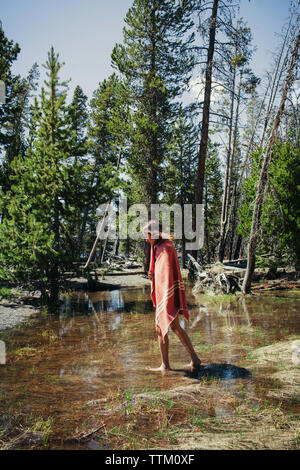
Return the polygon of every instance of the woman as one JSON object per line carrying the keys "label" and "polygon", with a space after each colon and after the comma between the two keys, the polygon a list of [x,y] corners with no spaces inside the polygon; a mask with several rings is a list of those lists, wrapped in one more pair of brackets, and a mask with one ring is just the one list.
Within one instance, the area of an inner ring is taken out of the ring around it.
{"label": "woman", "polygon": [[187,321],[189,318],[189,313],[187,307],[184,287],[183,284],[176,250],[171,240],[165,237],[162,231],[161,224],[151,221],[143,229],[145,236],[147,232],[147,241],[151,246],[151,250],[150,265],[148,274],[151,281],[151,294],[154,307],[156,307],[156,329],[162,362],[160,367],[152,370],[158,370],[162,371],[171,370],[168,354],[169,348],[168,336],[167,334],[169,326],[178,337],[190,356],[191,360],[190,366],[193,371],[200,367],[201,362],[197,355],[185,330],[181,328],[178,314],[183,314]]}

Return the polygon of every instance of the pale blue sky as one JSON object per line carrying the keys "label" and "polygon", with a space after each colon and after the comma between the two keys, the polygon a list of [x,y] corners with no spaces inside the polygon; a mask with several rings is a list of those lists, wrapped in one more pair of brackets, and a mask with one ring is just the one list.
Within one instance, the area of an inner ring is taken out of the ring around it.
{"label": "pale blue sky", "polygon": [[[70,85],[71,91],[78,84],[82,87],[84,92],[90,97],[100,81],[107,77],[113,70],[110,65],[110,55],[115,43],[122,41],[122,34],[123,20],[128,9],[132,5],[132,0],[0,0],[0,19],[7,37],[19,43],[21,52],[13,68],[13,72],[25,75],[35,61],[40,65],[46,61],[47,54],[52,44],[65,64],[61,75],[63,79],[72,78]],[[252,30],[255,44],[258,48],[253,60],[252,67],[257,74],[262,75],[272,61],[270,52],[275,50],[278,39],[275,33],[279,33],[289,13],[289,0],[241,0],[241,15],[248,23]],[[41,77],[43,78],[43,70],[40,66]]]}

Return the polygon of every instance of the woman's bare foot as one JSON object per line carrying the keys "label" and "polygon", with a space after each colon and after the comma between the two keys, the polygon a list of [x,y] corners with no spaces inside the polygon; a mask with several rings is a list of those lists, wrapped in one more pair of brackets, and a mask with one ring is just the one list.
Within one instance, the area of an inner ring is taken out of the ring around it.
{"label": "woman's bare foot", "polygon": [[202,364],[200,359],[198,359],[194,361],[191,361],[190,366],[192,372],[199,370],[201,368],[201,364]]}
{"label": "woman's bare foot", "polygon": [[169,365],[167,366],[163,364],[161,364],[161,366],[157,368],[147,368],[147,370],[154,371],[158,371],[163,372],[171,370],[171,367]]}

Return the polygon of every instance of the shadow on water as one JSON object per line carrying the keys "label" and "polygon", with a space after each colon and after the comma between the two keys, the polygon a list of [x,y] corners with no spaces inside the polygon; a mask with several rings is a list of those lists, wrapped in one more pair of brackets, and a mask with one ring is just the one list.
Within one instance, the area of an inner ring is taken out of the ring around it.
{"label": "shadow on water", "polygon": [[195,371],[185,371],[185,377],[201,380],[204,378],[207,379],[221,379],[222,381],[226,381],[234,379],[250,379],[252,376],[250,371],[244,368],[229,364],[218,364],[216,363],[203,366],[199,369]]}

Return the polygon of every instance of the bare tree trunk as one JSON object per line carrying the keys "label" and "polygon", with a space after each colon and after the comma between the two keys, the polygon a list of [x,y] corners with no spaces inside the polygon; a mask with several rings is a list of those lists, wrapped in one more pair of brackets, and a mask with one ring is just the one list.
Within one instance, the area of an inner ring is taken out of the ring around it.
{"label": "bare tree trunk", "polygon": [[258,184],[257,193],[253,213],[250,237],[248,247],[247,268],[243,283],[242,291],[245,294],[250,292],[252,278],[255,267],[255,253],[260,223],[261,212],[265,190],[266,185],[268,181],[268,172],[273,149],[276,139],[281,117],[283,113],[288,92],[291,85],[294,67],[297,59],[300,40],[300,34],[299,31],[296,39],[289,68],[288,70],[284,88],[281,100],[275,119],[272,132],[267,150],[266,150]]}
{"label": "bare tree trunk", "polygon": [[206,247],[206,259],[207,263],[210,263],[211,260],[210,247],[209,233],[208,226],[208,193],[207,182],[205,186],[204,199],[205,203],[204,212],[205,216],[204,235],[204,244]]}
{"label": "bare tree trunk", "polygon": [[239,259],[240,252],[241,250],[242,241],[242,237],[239,233],[238,235],[236,245],[233,257],[234,260]]}
{"label": "bare tree trunk", "polygon": [[236,223],[237,217],[237,213],[236,215],[237,209],[237,184],[235,180],[233,191],[231,206],[230,223],[230,227],[229,231],[230,235],[229,248],[229,260],[233,259],[232,258],[233,248],[235,236]]}
{"label": "bare tree trunk", "polygon": [[290,30],[291,22],[291,18],[280,52],[274,71],[272,84],[270,92],[270,95],[265,116],[263,129],[260,142],[260,146],[263,147],[264,145],[265,134],[267,129],[268,124],[270,119],[271,113],[276,96],[279,84],[280,79],[282,75],[284,67],[286,64],[287,58],[289,54],[289,47],[284,60],[279,72],[279,69],[281,62],[282,57],[284,50],[288,37]]}
{"label": "bare tree trunk", "polygon": [[119,252],[119,248],[120,242],[119,236],[117,236],[117,237],[114,248],[114,255],[117,256],[118,256]]}
{"label": "bare tree trunk", "polygon": [[78,248],[80,253],[81,253],[83,241],[84,234],[85,232],[89,214],[90,210],[90,206],[86,206],[84,210],[82,222],[80,230],[78,236]]}
{"label": "bare tree trunk", "polygon": [[[56,258],[54,258],[53,264],[50,275],[50,295],[49,299],[51,308],[55,308],[57,306],[59,298],[59,269],[58,262]],[[54,243],[54,249],[59,253],[60,247],[60,214],[59,199],[57,191],[54,196],[54,216],[53,221]],[[50,135],[52,147],[54,147],[56,143],[55,126],[55,118],[56,110],[55,106],[56,90],[55,83],[52,82],[51,89],[51,94],[50,98],[51,102],[51,112]]]}
{"label": "bare tree trunk", "polygon": [[[238,117],[240,98],[241,90],[241,77],[240,80],[237,103],[236,110],[236,114],[234,130],[234,134],[233,145],[231,145],[233,128],[234,100],[235,92],[236,72],[236,68],[234,65],[232,84],[232,95],[231,99],[230,120],[228,146],[226,167],[225,184],[222,204],[221,221],[220,239],[219,250],[219,261],[223,262],[226,242],[228,231],[229,209],[230,196],[232,175],[237,137],[237,133]],[[242,78],[242,72],[241,75]]]}
{"label": "bare tree trunk", "polygon": [[[214,0],[212,10],[212,14],[210,20],[209,43],[206,66],[205,87],[202,122],[200,147],[198,157],[198,162],[197,179],[195,191],[195,204],[202,204],[205,173],[205,164],[207,152],[209,125],[210,104],[211,98],[212,78],[213,60],[215,44],[216,28],[218,9],[218,4],[219,0]],[[196,230],[196,221],[194,217],[193,222],[193,229]],[[197,249],[193,253],[194,258],[197,259]]]}
{"label": "bare tree trunk", "polygon": [[[242,69],[240,72],[240,81],[238,91],[234,132],[233,146],[231,167],[230,174],[229,183],[230,187],[234,175],[234,182],[230,202],[230,208],[228,217],[227,222],[227,229],[225,239],[227,239],[227,233],[230,232],[229,257],[230,261],[232,258],[233,245],[235,234],[236,223],[237,215],[237,201],[238,197],[237,186],[237,182],[240,168],[239,167],[240,162],[237,157],[238,153],[238,122],[240,105],[243,71]],[[235,171],[235,175],[233,174]]]}
{"label": "bare tree trunk", "polygon": [[[94,256],[96,251],[97,245],[99,241],[103,226],[103,224],[108,214],[108,211],[110,207],[112,201],[111,200],[109,201],[104,214],[102,224],[98,234],[96,238],[93,246],[87,261],[84,267],[85,270],[88,267],[92,260]],[[116,174],[118,171],[120,166],[121,160],[122,150],[121,148],[118,159],[116,169]]]}
{"label": "bare tree trunk", "polygon": [[103,246],[102,253],[101,252],[100,266],[102,265],[104,260],[107,244],[108,237],[108,235],[105,239]]}

